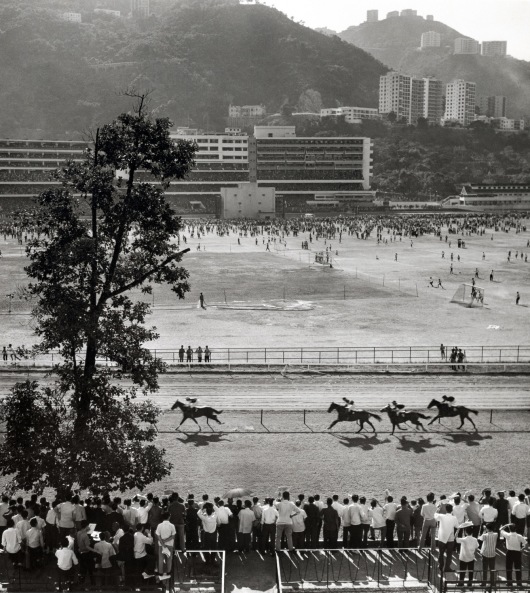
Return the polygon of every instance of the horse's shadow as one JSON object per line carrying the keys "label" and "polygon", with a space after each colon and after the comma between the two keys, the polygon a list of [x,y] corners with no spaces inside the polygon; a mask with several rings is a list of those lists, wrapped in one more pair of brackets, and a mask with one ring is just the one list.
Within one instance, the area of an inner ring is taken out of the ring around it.
{"label": "horse's shadow", "polygon": [[398,436],[399,444],[398,449],[408,452],[412,452],[418,454],[427,452],[427,450],[439,447],[443,447],[446,445],[433,443],[431,441],[431,437],[423,437],[416,440],[408,440],[406,435],[402,436]]}
{"label": "horse's shadow", "polygon": [[382,440],[375,434],[370,435],[366,434],[352,437],[340,436],[334,436],[338,439],[340,444],[344,446],[349,448],[358,447],[363,450],[368,451],[373,450],[375,446],[383,444],[390,443],[390,439],[386,438]]}
{"label": "horse's shadow", "polygon": [[442,437],[447,441],[453,444],[464,444],[468,446],[479,446],[481,441],[487,440],[491,440],[493,437],[490,435],[482,435],[478,432],[466,433],[455,433]]}
{"label": "horse's shadow", "polygon": [[185,439],[177,438],[177,440],[184,444],[191,444],[197,447],[209,446],[211,444],[220,442],[224,441],[231,442],[231,439],[226,438],[223,434],[217,433],[193,433],[191,434],[185,434]]}

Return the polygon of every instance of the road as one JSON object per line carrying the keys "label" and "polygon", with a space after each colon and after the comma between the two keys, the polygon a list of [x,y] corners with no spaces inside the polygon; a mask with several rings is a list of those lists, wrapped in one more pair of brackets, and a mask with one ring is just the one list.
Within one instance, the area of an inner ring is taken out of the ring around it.
{"label": "road", "polygon": [[[371,409],[380,408],[394,399],[410,408],[425,408],[432,398],[440,399],[445,394],[457,397],[457,403],[478,409],[503,409],[507,410],[530,409],[530,382],[525,375],[458,374],[424,375],[406,373],[392,374],[367,374],[345,375],[329,373],[275,373],[237,374],[223,373],[207,374],[182,372],[177,374],[169,374],[160,376],[160,391],[151,398],[163,409],[168,409],[178,397],[200,397],[200,403],[219,407],[224,410],[279,410],[326,409],[332,401],[340,401],[344,396],[354,400],[357,407]],[[0,397],[4,397],[15,382],[27,378],[40,381],[46,380],[43,373],[15,373],[6,371],[0,374]]]}

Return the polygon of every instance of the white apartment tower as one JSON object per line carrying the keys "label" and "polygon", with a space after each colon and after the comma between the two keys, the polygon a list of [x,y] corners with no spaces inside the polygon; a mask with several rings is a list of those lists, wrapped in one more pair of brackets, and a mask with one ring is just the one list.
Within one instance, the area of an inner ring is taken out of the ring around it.
{"label": "white apartment tower", "polygon": [[487,56],[507,56],[507,41],[483,41],[482,46],[482,55]]}
{"label": "white apartment tower", "polygon": [[367,17],[366,22],[378,22],[379,19],[378,14],[378,10],[374,9],[375,10],[367,10]]}
{"label": "white apartment tower", "polygon": [[457,38],[454,42],[454,54],[480,54],[480,46],[479,42],[473,39],[467,38]]}
{"label": "white apartment tower", "polygon": [[424,32],[421,36],[421,43],[420,47],[422,48],[436,47],[440,47],[441,43],[441,34],[437,32],[433,31]]}
{"label": "white apartment tower", "polygon": [[427,119],[431,125],[440,123],[442,112],[442,82],[433,78],[417,78],[400,74],[395,72],[391,72],[386,75],[380,77],[379,102],[379,110],[381,114],[395,113],[398,121],[404,118],[410,124],[416,124],[420,117]]}
{"label": "white apartment tower", "polygon": [[454,80],[446,85],[446,108],[444,118],[445,122],[457,122],[464,126],[471,124],[475,116],[476,94],[476,83],[463,80]]}

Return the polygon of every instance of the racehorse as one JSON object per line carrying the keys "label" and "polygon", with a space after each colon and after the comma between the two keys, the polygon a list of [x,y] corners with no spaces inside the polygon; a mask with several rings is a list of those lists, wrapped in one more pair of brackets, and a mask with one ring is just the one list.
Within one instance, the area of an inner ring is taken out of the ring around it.
{"label": "racehorse", "polygon": [[400,426],[410,421],[417,428],[425,429],[419,419],[429,419],[430,417],[419,412],[411,411],[400,411],[396,410],[389,405],[379,411],[388,413],[388,415],[392,425],[392,435],[393,435],[396,427],[401,430],[405,430],[407,429]]}
{"label": "racehorse", "polygon": [[477,429],[475,424],[469,415],[470,412],[478,415],[478,411],[462,406],[450,406],[443,402],[441,402],[433,398],[427,407],[430,409],[435,406],[438,410],[438,414],[427,424],[431,425],[435,421],[440,418],[460,416],[461,424],[456,428],[461,429],[466,419],[470,421],[476,431]]}
{"label": "racehorse", "polygon": [[373,432],[377,432],[374,426],[370,421],[370,418],[374,418],[380,422],[382,418],[378,415],[364,410],[349,410],[346,406],[332,402],[327,411],[330,413],[337,410],[338,418],[332,422],[328,429],[329,430],[339,422],[348,421],[358,421],[360,425],[358,432],[362,431],[365,423],[369,424],[372,428]]}
{"label": "racehorse", "polygon": [[183,423],[188,419],[192,419],[199,427],[199,431],[201,428],[196,419],[200,417],[206,417],[207,424],[211,428],[209,421],[210,419],[214,420],[219,424],[224,424],[218,420],[217,415],[223,413],[209,406],[195,406],[184,403],[177,398],[171,409],[172,410],[179,408],[183,412],[183,417],[179,425],[176,430],[178,430]]}

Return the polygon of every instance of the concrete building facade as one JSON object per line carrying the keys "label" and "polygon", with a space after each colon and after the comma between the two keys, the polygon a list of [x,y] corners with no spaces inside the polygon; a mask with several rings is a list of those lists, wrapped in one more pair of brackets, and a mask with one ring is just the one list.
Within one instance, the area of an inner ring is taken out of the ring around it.
{"label": "concrete building facade", "polygon": [[73,12],[63,12],[61,15],[61,19],[66,21],[69,22],[81,23],[82,21],[82,17],[81,13]]}
{"label": "concrete building facade", "polygon": [[457,38],[454,42],[454,55],[468,54],[472,54],[471,55],[480,53],[480,43],[476,40],[468,38]]}
{"label": "concrete building facade", "polygon": [[146,18],[150,16],[150,0],[131,0],[131,16],[139,18]]}
{"label": "concrete building facade", "polygon": [[320,117],[324,117],[333,116],[337,117],[344,116],[347,123],[355,124],[360,122],[365,119],[380,120],[382,117],[377,108],[353,107],[344,106],[344,107],[321,109]]}
{"label": "concrete building facade", "polygon": [[399,11],[390,11],[389,13],[388,11],[386,18],[394,18],[399,17],[400,14]]}
{"label": "concrete building facade", "polygon": [[413,17],[417,16],[417,10],[411,9],[402,9],[400,15],[402,17]]}
{"label": "concrete building facade", "polygon": [[507,96],[482,96],[478,98],[477,103],[481,115],[498,118],[506,117],[507,109]]}
{"label": "concrete building facade", "polygon": [[467,126],[473,122],[475,118],[476,92],[476,84],[473,82],[469,82],[461,79],[452,81],[446,85],[446,105],[444,119],[444,123],[458,123],[463,126]]}
{"label": "concrete building facade", "polygon": [[378,14],[378,10],[374,10],[376,9],[372,10],[367,10],[367,17],[366,22],[378,22],[379,18]]}
{"label": "concrete building facade", "polygon": [[440,47],[441,43],[441,34],[437,32],[433,31],[427,31],[429,32],[424,32],[421,36],[420,46],[423,50],[425,48],[436,47]]}
{"label": "concrete building facade", "polygon": [[428,120],[429,125],[440,125],[443,114],[443,85],[442,81],[431,77],[423,78],[424,85],[423,106],[423,117]]}
{"label": "concrete building facade", "polygon": [[245,183],[240,183],[235,187],[222,187],[220,191],[222,207],[221,218],[227,219],[240,218],[269,219],[275,217],[276,208],[275,187],[259,187],[256,182],[247,182]]}
{"label": "concrete building facade", "polygon": [[503,57],[507,55],[507,41],[482,41],[482,55],[487,56],[499,56]]}

